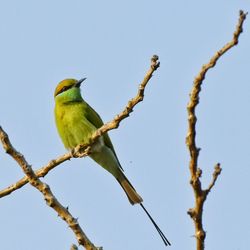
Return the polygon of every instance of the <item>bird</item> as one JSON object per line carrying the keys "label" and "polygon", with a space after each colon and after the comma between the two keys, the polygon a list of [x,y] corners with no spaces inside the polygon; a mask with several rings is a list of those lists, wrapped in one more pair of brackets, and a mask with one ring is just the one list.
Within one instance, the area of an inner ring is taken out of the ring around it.
{"label": "bird", "polygon": [[[87,79],[85,78],[78,80],[72,78],[68,78],[59,82],[54,91],[55,107],[54,109],[55,121],[58,132],[64,145],[67,150],[71,150],[81,144],[86,144],[90,143],[91,138],[94,132],[104,124],[100,116],[83,98],[81,94],[81,84]],[[113,145],[109,136],[106,132],[91,146],[91,150],[89,156],[97,163],[114,176],[124,191],[129,201],[133,205],[139,203],[157,230],[166,245],[170,245],[170,243],[160,229],[146,209],[143,204],[143,200],[126,176],[125,176],[124,171],[119,161]]]}

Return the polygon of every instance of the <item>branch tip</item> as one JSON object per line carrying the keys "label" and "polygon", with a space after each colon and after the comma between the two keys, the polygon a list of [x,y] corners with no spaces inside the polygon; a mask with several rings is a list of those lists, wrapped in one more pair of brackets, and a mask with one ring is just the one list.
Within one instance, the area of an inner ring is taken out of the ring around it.
{"label": "branch tip", "polygon": [[154,70],[158,70],[156,69],[160,66],[160,62],[158,62],[159,58],[157,55],[153,55],[151,59],[151,68]]}

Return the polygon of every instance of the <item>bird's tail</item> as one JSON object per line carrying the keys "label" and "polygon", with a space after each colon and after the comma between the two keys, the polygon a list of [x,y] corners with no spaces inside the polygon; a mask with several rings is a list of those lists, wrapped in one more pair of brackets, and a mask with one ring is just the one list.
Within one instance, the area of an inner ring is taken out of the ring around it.
{"label": "bird's tail", "polygon": [[141,202],[140,205],[149,218],[156,229],[158,233],[163,241],[166,247],[167,246],[171,246],[171,244],[168,239],[167,239],[165,235],[156,223],[150,214]]}
{"label": "bird's tail", "polygon": [[154,220],[143,204],[142,205],[143,200],[129,181],[123,173],[124,172],[120,172],[120,174],[118,178],[117,179],[119,183],[125,192],[129,200],[132,205],[136,204],[140,204],[140,205],[152,223],[163,241],[166,246],[170,246],[171,244],[166,237]]}
{"label": "bird's tail", "polygon": [[117,180],[125,192],[129,200],[132,205],[139,203],[141,203],[143,200],[139,194],[137,193],[135,189],[123,173],[121,172],[120,176],[117,179]]}
{"label": "bird's tail", "polygon": [[143,204],[142,205],[143,200],[129,181],[123,173],[124,172],[120,172],[119,178],[117,178],[118,181],[124,190],[129,200],[132,205],[136,204],[140,204],[140,205],[152,223],[156,229],[163,241],[166,246],[170,246],[171,244],[166,237],[154,220]]}

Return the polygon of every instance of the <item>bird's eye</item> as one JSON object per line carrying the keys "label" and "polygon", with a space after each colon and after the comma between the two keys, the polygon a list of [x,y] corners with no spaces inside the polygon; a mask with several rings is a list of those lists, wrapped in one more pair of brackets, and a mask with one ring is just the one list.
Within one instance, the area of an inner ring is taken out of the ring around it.
{"label": "bird's eye", "polygon": [[72,87],[73,86],[65,86],[61,88],[61,90],[60,88],[56,94],[57,95],[62,94],[60,93],[64,92]]}
{"label": "bird's eye", "polygon": [[69,87],[65,86],[61,89],[61,92],[63,92],[67,90],[68,88]]}
{"label": "bird's eye", "polygon": [[64,86],[60,91],[59,93],[61,93],[71,88],[71,86]]}

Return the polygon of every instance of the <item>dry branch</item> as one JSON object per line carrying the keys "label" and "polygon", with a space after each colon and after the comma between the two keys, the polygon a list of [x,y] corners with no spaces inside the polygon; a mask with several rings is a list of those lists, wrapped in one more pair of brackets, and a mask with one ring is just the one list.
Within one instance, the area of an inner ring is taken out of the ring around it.
{"label": "dry branch", "polygon": [[[56,159],[52,160],[46,165],[35,171],[36,176],[39,177],[43,177],[47,175],[49,171],[53,169],[65,161],[70,159],[71,157],[71,153],[67,153],[61,156]],[[10,194],[14,191],[21,188],[22,187],[29,182],[27,176],[25,176],[19,180],[15,183],[4,189],[0,191],[0,198],[1,198]]]}
{"label": "dry branch", "polygon": [[68,225],[71,228],[75,235],[79,244],[83,246],[88,250],[96,250],[101,249],[94,246],[94,244],[90,241],[81,228],[77,220],[72,216],[67,208],[63,207],[53,194],[50,188],[46,183],[41,181],[36,175],[32,168],[28,163],[23,155],[16,150],[12,145],[7,135],[4,130],[0,126],[0,139],[6,152],[18,163],[27,177],[28,182],[34,187],[42,193],[47,204],[49,206],[55,210],[58,214]]}
{"label": "dry branch", "polygon": [[202,68],[195,79],[193,85],[190,95],[190,100],[187,106],[188,118],[188,131],[186,139],[186,143],[189,150],[190,155],[190,159],[189,166],[191,176],[190,183],[193,189],[195,197],[195,207],[190,209],[189,209],[188,213],[193,220],[195,227],[195,235],[197,243],[197,250],[203,250],[205,241],[206,233],[203,228],[202,220],[203,206],[208,194],[214,186],[217,179],[221,172],[221,168],[219,162],[215,167],[211,183],[207,189],[203,190],[202,188],[200,179],[202,174],[202,170],[198,168],[198,164],[199,148],[197,148],[195,139],[196,135],[196,124],[197,118],[195,114],[195,109],[199,102],[199,94],[201,90],[201,86],[208,70],[215,66],[219,58],[226,52],[234,46],[238,44],[239,37],[243,30],[242,27],[247,14],[240,10],[238,23],[235,31],[233,35],[233,39],[219,50],[215,54],[210,60],[207,64],[203,65]]}
{"label": "dry branch", "polygon": [[[40,168],[39,170],[35,171],[36,177],[42,177],[46,176],[49,172],[57,166],[64,162],[64,161],[69,160],[73,157],[84,157],[88,155],[92,144],[102,135],[110,130],[117,128],[122,120],[129,116],[133,109],[137,104],[143,100],[145,88],[147,84],[151,78],[153,74],[161,64],[158,61],[158,56],[154,55],[151,59],[151,63],[150,67],[145,76],[142,82],[140,83],[137,95],[132,99],[128,103],[123,111],[119,114],[111,121],[105,124],[96,131],[91,138],[91,142],[85,145],[80,145],[71,151],[61,156],[56,159],[51,160],[48,164]],[[0,191],[0,198],[5,196],[20,188],[29,182],[27,176],[26,176],[21,179],[15,183],[4,189]]]}
{"label": "dry branch", "polygon": [[[159,67],[158,56],[154,55],[151,60],[151,65],[143,80],[139,86],[137,96],[130,100],[124,110],[111,121],[105,124],[94,133],[89,144],[84,145],[80,145],[70,152],[63,155],[54,160],[52,160],[45,166],[34,172],[32,168],[28,163],[22,154],[15,150],[10,141],[6,132],[0,127],[0,139],[6,152],[13,157],[22,169],[26,176],[0,192],[0,198],[5,196],[20,188],[29,182],[33,186],[41,192],[44,196],[46,203],[55,210],[62,219],[65,220],[74,233],[79,244],[83,246],[88,250],[97,250],[103,248],[98,248],[90,241],[81,228],[77,220],[70,213],[67,208],[62,206],[53,194],[50,188],[46,183],[41,181],[39,178],[44,176],[51,170],[63,162],[72,158],[73,157],[83,157],[89,155],[91,147],[96,140],[105,133],[110,130],[117,128],[122,120],[129,116],[133,109],[139,102],[143,100],[145,87],[152,76],[154,71]],[[73,244],[71,248],[76,248]]]}

